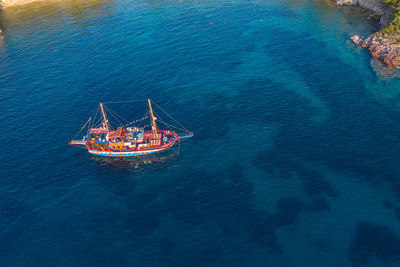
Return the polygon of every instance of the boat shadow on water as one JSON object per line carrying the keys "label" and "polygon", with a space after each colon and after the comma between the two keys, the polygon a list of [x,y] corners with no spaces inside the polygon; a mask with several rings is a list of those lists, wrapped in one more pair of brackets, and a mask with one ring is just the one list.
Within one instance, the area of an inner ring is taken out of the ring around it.
{"label": "boat shadow on water", "polygon": [[98,166],[106,168],[113,168],[117,169],[135,171],[133,172],[140,171],[150,168],[152,169],[159,168],[167,167],[171,167],[171,163],[177,159],[180,154],[180,144],[167,150],[159,153],[134,157],[120,157],[122,158],[114,157],[106,157],[91,155],[92,161],[96,163]]}

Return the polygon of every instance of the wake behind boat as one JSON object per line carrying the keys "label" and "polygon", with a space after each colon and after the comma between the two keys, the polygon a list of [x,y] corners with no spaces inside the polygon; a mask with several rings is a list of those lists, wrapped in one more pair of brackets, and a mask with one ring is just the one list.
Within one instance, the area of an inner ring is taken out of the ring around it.
{"label": "wake behind boat", "polygon": [[[100,156],[113,157],[127,157],[147,155],[164,151],[170,148],[182,140],[192,137],[193,133],[189,131],[153,102],[147,98],[148,110],[145,116],[141,119],[123,124],[120,121],[124,119],[100,102],[99,106],[93,119],[91,116],[80,131],[84,130],[87,125],[87,131],[81,140],[71,140],[68,144],[86,147],[89,153]],[[156,105],[158,109],[179,125],[179,127],[167,124],[157,113],[155,117],[155,112],[152,107],[152,103]],[[108,119],[107,112],[116,120],[117,128],[112,128],[110,121]],[[161,122],[167,129],[160,129],[157,124],[156,120]],[[150,124],[145,125],[146,122]]]}

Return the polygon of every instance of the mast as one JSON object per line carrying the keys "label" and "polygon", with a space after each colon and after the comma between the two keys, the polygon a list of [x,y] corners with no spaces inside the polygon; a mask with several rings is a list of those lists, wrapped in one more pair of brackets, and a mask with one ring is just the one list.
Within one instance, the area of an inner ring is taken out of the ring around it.
{"label": "mast", "polygon": [[152,108],[151,103],[151,101],[152,100],[148,99],[149,111],[150,109],[151,123],[154,137],[155,136],[156,136],[158,132],[158,129],[156,124],[155,119]]}
{"label": "mast", "polygon": [[109,127],[107,118],[103,108],[103,104],[101,103],[100,102],[100,106],[104,122],[105,122],[105,126],[108,133],[109,131]]}

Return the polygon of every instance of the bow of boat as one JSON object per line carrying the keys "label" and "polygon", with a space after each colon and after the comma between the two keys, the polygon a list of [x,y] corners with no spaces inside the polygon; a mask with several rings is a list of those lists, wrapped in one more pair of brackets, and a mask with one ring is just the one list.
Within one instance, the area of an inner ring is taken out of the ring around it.
{"label": "bow of boat", "polygon": [[195,135],[192,133],[188,133],[190,134],[186,134],[178,136],[179,141],[183,141],[193,137]]}

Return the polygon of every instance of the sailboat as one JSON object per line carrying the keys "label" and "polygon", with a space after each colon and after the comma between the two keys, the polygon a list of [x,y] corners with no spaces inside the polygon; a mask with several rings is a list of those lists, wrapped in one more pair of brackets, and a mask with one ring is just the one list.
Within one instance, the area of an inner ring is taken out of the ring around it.
{"label": "sailboat", "polygon": [[[81,140],[71,140],[68,145],[80,146],[85,148],[93,155],[109,157],[131,157],[147,155],[164,151],[172,147],[176,144],[193,136],[193,133],[189,131],[157,105],[158,108],[171,119],[177,123],[180,127],[174,126],[166,123],[159,115],[155,116],[155,112],[152,107],[152,103],[156,105],[153,101],[148,99],[135,101],[146,101],[148,105],[148,110],[145,116],[141,119],[123,124],[118,118],[123,118],[107,107],[107,111],[104,103],[100,103],[94,117],[90,117],[81,130],[81,131],[87,127],[87,131]],[[118,121],[117,127],[112,127],[107,115],[107,112]],[[167,129],[162,129],[157,125],[156,120],[161,122]],[[150,125],[144,125],[148,118]],[[97,119],[97,113],[100,113],[99,119]]]}

